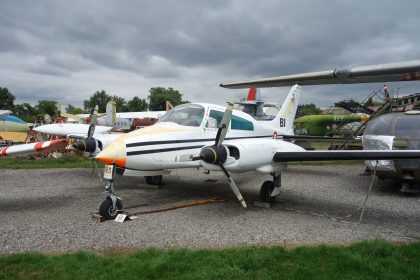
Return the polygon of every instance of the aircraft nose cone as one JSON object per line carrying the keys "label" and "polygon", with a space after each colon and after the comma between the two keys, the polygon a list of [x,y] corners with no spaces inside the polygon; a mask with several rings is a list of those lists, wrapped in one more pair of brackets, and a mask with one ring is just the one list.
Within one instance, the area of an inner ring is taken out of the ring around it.
{"label": "aircraft nose cone", "polygon": [[109,146],[107,147],[99,153],[96,157],[96,159],[107,164],[116,164],[117,166],[125,168],[126,164],[126,150],[124,142],[116,141]]}

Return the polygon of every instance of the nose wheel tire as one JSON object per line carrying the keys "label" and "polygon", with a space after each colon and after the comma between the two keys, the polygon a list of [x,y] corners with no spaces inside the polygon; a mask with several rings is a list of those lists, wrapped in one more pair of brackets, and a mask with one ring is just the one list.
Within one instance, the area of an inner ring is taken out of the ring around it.
{"label": "nose wheel tire", "polygon": [[145,176],[145,180],[147,184],[152,185],[161,185],[163,180],[163,176],[162,175],[158,175],[156,176]]}
{"label": "nose wheel tire", "polygon": [[262,186],[260,190],[260,201],[266,203],[274,203],[275,201],[275,197],[272,197],[271,194],[273,192],[274,188],[274,183],[271,181],[265,181]]}
{"label": "nose wheel tire", "polygon": [[115,219],[119,212],[118,210],[122,210],[122,203],[120,199],[117,199],[116,204],[116,208],[113,207],[112,200],[109,198],[108,198],[104,200],[100,206],[99,210],[99,214],[105,218],[107,220]]}

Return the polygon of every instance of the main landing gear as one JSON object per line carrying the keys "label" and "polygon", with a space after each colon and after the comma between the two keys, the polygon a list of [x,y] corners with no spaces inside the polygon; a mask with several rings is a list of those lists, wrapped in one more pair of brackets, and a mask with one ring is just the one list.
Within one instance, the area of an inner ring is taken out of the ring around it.
{"label": "main landing gear", "polygon": [[273,176],[273,181],[265,181],[262,185],[260,191],[260,201],[264,203],[270,203],[270,204],[275,202],[276,198],[280,193],[281,181],[281,173],[277,174],[275,173],[270,174]]}

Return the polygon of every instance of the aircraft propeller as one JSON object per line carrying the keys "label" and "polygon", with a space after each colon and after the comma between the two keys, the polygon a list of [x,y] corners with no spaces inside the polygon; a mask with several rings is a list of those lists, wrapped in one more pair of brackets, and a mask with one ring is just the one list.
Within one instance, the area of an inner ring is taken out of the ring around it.
{"label": "aircraft propeller", "polygon": [[[226,176],[230,187],[242,205],[245,209],[247,206],[235,182],[226,169],[223,164],[227,161],[227,148],[222,145],[226,135],[230,122],[233,110],[233,102],[228,102],[228,106],[227,106],[219,128],[217,132],[215,140],[215,144],[210,146],[206,146],[202,148],[198,156],[194,157],[188,159],[193,161],[200,160],[208,164],[213,164],[219,166],[223,172]],[[179,161],[187,160],[182,155],[176,159]]]}
{"label": "aircraft propeller", "polygon": [[76,141],[73,145],[73,148],[78,149],[78,150],[87,152],[92,156],[96,151],[97,145],[97,141],[93,136],[97,122],[97,105],[95,108],[91,110],[90,118],[91,120],[87,135],[87,137],[81,140]]}
{"label": "aircraft propeller", "polygon": [[[97,105],[94,109],[92,108],[90,115],[90,119],[91,119],[89,128],[87,133],[87,137],[81,140],[76,141],[72,146],[76,149],[83,151],[88,152],[91,159],[92,159],[93,167],[92,174],[98,169],[96,163],[94,154],[97,150],[98,144],[97,140],[93,137],[95,129],[97,122],[97,115],[98,107]],[[101,178],[100,174],[99,177]]]}

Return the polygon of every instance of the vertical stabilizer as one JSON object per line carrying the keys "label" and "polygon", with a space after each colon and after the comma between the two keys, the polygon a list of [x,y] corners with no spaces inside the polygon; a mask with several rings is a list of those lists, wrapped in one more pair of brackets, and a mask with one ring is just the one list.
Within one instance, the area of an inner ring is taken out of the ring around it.
{"label": "vertical stabilizer", "polygon": [[56,112],[58,117],[61,117],[62,113],[62,107],[60,102],[56,102],[55,107],[56,105]]}
{"label": "vertical stabilizer", "polygon": [[109,126],[114,126],[116,123],[116,103],[112,100],[108,101],[108,102],[106,106],[106,125]]}
{"label": "vertical stabilizer", "polygon": [[293,125],[301,95],[302,88],[297,84],[292,87],[281,108],[276,118],[271,121],[265,122],[267,124],[271,126],[276,129],[279,133],[279,135],[293,135],[294,133],[293,129]]}
{"label": "vertical stabilizer", "polygon": [[261,100],[260,91],[260,89],[258,88],[253,87],[249,89],[248,95],[246,101],[256,101]]}

